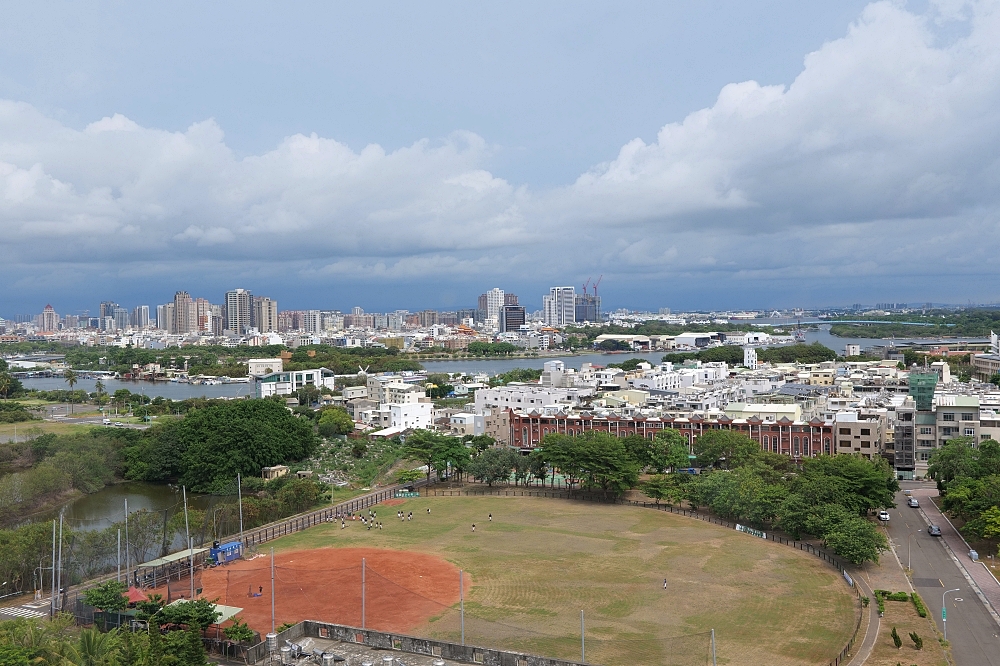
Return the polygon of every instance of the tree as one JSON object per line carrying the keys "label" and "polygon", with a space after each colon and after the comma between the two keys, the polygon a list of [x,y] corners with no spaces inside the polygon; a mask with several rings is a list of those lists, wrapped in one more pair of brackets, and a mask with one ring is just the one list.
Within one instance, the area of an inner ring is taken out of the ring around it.
{"label": "tree", "polygon": [[13,379],[10,375],[5,372],[0,372],[0,394],[2,394],[5,400],[6,400],[11,389],[13,383]]}
{"label": "tree", "polygon": [[426,467],[426,477],[429,482],[430,475],[436,455],[435,447],[437,436],[436,434],[426,430],[421,429],[413,432],[406,439],[403,451],[403,455],[410,459],[422,462]]}
{"label": "tree", "polygon": [[119,642],[117,633],[102,633],[96,629],[83,629],[80,634],[77,645],[68,653],[69,661],[76,666],[116,666],[118,662],[117,654]]}
{"label": "tree", "polygon": [[910,632],[909,635],[915,646],[915,649],[922,650],[923,644],[923,639],[915,632]]}
{"label": "tree", "polygon": [[127,584],[110,579],[110,581],[86,590],[84,594],[84,599],[87,604],[93,607],[106,612],[119,612],[125,610],[128,604],[128,599],[124,594],[127,590]]}
{"label": "tree", "polygon": [[677,475],[658,475],[652,477],[647,481],[641,485],[642,490],[648,497],[653,498],[656,504],[659,504],[661,500],[665,500],[666,504],[671,505],[679,503],[684,496],[683,490]]}
{"label": "tree", "polygon": [[901,648],[902,642],[901,638],[898,633],[897,628],[893,626],[890,634],[893,642],[896,648],[899,649]]}
{"label": "tree", "polygon": [[338,407],[335,407],[322,410],[319,422],[319,432],[322,436],[327,437],[351,434],[355,428],[354,422],[346,410]]}
{"label": "tree", "polygon": [[70,391],[70,396],[71,414],[73,411],[73,390],[78,381],[78,375],[73,369],[67,369],[64,374],[64,381],[69,385]]}
{"label": "tree", "polygon": [[235,618],[231,626],[223,629],[223,632],[230,641],[242,644],[253,640],[256,634],[248,625],[239,618]]}
{"label": "tree", "polygon": [[503,448],[491,448],[484,451],[478,456],[471,460],[468,466],[469,473],[475,478],[491,486],[495,483],[509,480],[514,469],[515,459],[519,454],[512,449],[505,447]]}
{"label": "tree", "polygon": [[694,442],[693,449],[699,466],[727,469],[732,469],[743,464],[756,455],[761,451],[760,445],[746,436],[730,430],[711,430],[699,436]]}
{"label": "tree", "polygon": [[978,454],[974,446],[974,438],[962,436],[950,439],[940,448],[932,452],[928,466],[928,474],[937,481],[939,490],[944,490],[948,483],[959,477],[977,478],[980,474],[978,463]]}
{"label": "tree", "polygon": [[210,601],[203,599],[185,601],[165,606],[160,610],[156,620],[161,624],[183,625],[202,630],[215,623],[220,616],[220,612],[215,609],[216,600]]}
{"label": "tree", "polygon": [[871,561],[877,563],[881,552],[888,549],[888,544],[884,535],[872,522],[858,516],[850,516],[849,518],[833,523],[823,537],[824,543],[838,555],[855,564],[859,565],[865,561]]}

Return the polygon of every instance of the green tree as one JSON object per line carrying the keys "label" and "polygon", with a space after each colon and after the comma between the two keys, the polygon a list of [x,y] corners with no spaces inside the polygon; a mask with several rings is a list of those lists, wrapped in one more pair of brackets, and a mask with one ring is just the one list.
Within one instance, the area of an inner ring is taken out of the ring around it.
{"label": "green tree", "polygon": [[501,448],[491,448],[484,451],[470,461],[468,467],[469,473],[476,479],[486,483],[491,486],[495,483],[508,481],[512,475],[516,461],[515,457],[519,455],[515,450],[506,447]]}
{"label": "green tree", "polygon": [[642,490],[648,497],[653,498],[657,505],[662,501],[669,505],[677,504],[684,498],[684,491],[678,479],[677,475],[657,475],[652,477],[641,485]]}
{"label": "green tree", "polygon": [[693,449],[699,466],[726,469],[732,469],[742,465],[761,452],[760,444],[740,433],[728,430],[711,430],[699,436],[694,442]]}
{"label": "green tree", "polygon": [[323,437],[328,437],[351,434],[355,428],[354,422],[346,410],[338,407],[335,407],[322,410],[319,422],[319,432]]}
{"label": "green tree", "polygon": [[890,634],[894,644],[897,649],[901,649],[902,642],[901,638],[898,633],[897,628],[893,626]]}
{"label": "green tree", "polygon": [[72,398],[73,394],[73,390],[75,386],[79,381],[77,373],[71,369],[67,369],[64,373],[64,381],[69,385],[70,391],[70,396],[71,414],[73,411],[73,402]]}
{"label": "green tree", "polygon": [[100,585],[86,590],[84,594],[84,599],[87,604],[101,610],[108,612],[119,612],[125,610],[128,604],[128,599],[123,595],[127,590],[127,585],[121,582],[110,580]]}
{"label": "green tree", "polygon": [[244,622],[239,618],[235,618],[231,626],[223,629],[223,632],[229,640],[241,644],[248,643],[255,638],[256,633]]}
{"label": "green tree", "polygon": [[980,474],[978,463],[978,454],[974,446],[974,438],[962,436],[950,439],[941,447],[932,452],[928,466],[928,474],[937,481],[939,490],[943,490],[948,483],[959,477],[977,478]]}

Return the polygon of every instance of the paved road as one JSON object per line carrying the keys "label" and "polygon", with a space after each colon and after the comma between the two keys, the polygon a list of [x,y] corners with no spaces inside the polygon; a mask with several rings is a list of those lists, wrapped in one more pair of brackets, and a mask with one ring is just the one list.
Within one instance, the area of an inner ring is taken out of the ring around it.
{"label": "paved road", "polygon": [[[897,508],[889,511],[891,518],[887,526],[887,531],[895,546],[903,567],[910,563],[913,585],[925,602],[939,629],[943,631],[941,616],[942,593],[946,590],[958,588],[958,592],[949,593],[947,597],[947,630],[952,652],[957,666],[1000,666],[1000,627],[983,605],[946,549],[941,539],[927,535],[927,525],[918,509],[908,507],[901,491],[896,498]],[[918,487],[918,484],[905,484],[905,487]],[[922,503],[930,501],[925,498],[921,498]]]}

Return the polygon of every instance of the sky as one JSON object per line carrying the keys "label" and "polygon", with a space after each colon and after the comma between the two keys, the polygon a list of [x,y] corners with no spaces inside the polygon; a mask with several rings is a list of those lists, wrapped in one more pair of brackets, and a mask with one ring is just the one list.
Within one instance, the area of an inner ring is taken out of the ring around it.
{"label": "sky", "polygon": [[0,28],[0,314],[36,313],[49,302],[61,313],[94,312],[102,299],[130,305],[167,303],[178,289],[221,303],[224,290],[241,287],[278,299],[280,309],[362,307],[369,311],[471,306],[479,293],[499,285],[534,310],[549,287],[598,279],[605,307],[697,309],[804,307],[883,302],[996,302],[1000,229],[1000,1],[843,2],[680,2],[174,3],[10,3]]}

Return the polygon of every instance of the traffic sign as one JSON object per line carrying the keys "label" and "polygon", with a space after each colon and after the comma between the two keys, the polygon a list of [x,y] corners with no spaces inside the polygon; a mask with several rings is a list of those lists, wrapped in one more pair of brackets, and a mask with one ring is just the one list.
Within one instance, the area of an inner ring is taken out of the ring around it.
{"label": "traffic sign", "polygon": [[942,607],[942,620],[946,620],[946,608],[944,607]]}

